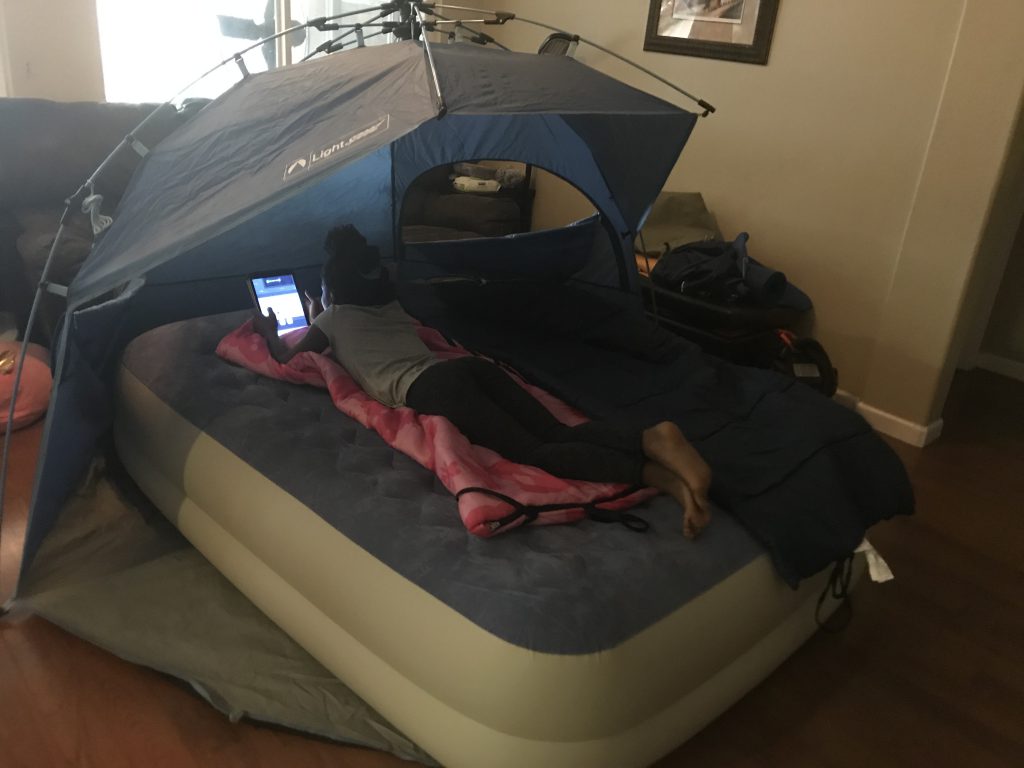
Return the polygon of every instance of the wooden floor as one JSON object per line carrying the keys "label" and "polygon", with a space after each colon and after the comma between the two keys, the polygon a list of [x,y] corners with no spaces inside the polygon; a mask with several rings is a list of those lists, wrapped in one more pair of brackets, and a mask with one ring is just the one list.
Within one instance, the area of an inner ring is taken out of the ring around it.
{"label": "wooden floor", "polygon": [[[945,432],[939,442],[923,451],[894,444],[908,466],[918,495],[919,515],[878,526],[870,537],[895,570],[897,581],[884,585],[863,584],[854,597],[855,613],[851,625],[839,635],[816,635],[767,680],[705,730],[658,764],[660,768],[847,766],[1024,766],[1024,385],[981,371],[958,375],[947,409]],[[248,724],[232,724],[196,696],[167,678],[121,661],[35,618],[0,623],[0,766],[42,768],[50,766],[339,766],[363,768],[410,765],[385,755]],[[39,434],[38,428],[17,433],[9,494],[13,501],[5,524],[0,583],[10,586]]]}

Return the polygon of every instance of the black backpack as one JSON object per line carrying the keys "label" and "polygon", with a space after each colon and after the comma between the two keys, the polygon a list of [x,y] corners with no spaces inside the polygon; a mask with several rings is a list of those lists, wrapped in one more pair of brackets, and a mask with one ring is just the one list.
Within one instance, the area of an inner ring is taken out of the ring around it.
{"label": "black backpack", "polygon": [[788,331],[780,330],[775,332],[781,344],[772,366],[775,370],[792,377],[818,391],[827,397],[833,397],[838,387],[838,371],[833,366],[830,359],[822,345],[813,338],[798,337]]}
{"label": "black backpack", "polygon": [[787,306],[802,312],[810,309],[812,305],[807,295],[789,283],[784,273],[766,267],[750,257],[747,251],[748,233],[742,232],[732,241],[704,241],[686,244],[669,251],[659,259],[651,271],[651,280],[660,287],[724,306],[743,305],[764,307]]}

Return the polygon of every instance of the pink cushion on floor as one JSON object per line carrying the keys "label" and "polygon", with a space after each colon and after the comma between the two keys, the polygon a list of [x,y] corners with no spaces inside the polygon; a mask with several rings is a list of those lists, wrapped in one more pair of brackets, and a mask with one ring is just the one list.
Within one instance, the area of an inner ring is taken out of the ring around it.
{"label": "pink cushion on floor", "polygon": [[[14,414],[13,429],[17,430],[34,422],[46,412],[49,403],[52,381],[47,352],[44,348],[34,344],[30,344],[23,371]],[[17,359],[20,353],[20,342],[0,342],[0,435],[6,430],[15,377]]]}

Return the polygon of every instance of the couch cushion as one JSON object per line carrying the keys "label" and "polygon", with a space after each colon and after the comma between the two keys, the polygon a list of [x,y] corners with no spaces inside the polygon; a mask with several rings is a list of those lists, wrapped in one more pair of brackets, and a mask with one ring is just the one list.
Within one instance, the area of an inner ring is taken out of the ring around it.
{"label": "couch cushion", "polygon": [[[0,98],[0,207],[22,207],[57,204],[75,192],[126,135],[132,131],[157,105],[104,104],[87,102],[61,103],[40,99]],[[96,190],[113,198],[121,196],[138,158],[110,168],[103,189]],[[175,113],[171,108],[168,121],[173,123]],[[171,131],[169,124],[161,135]]]}
{"label": "couch cushion", "polygon": [[[25,273],[33,286],[38,282],[58,228],[62,209],[17,209],[14,215],[23,229],[17,240],[17,248],[23,262]],[[75,276],[91,249],[93,239],[89,219],[81,214],[73,214],[68,218],[62,243],[54,257],[48,279],[62,285],[69,285]]]}
{"label": "couch cushion", "polygon": [[16,247],[17,239],[22,230],[20,225],[11,211],[0,208],[0,281],[0,311],[9,311],[14,313],[19,328],[23,328],[31,300],[31,287],[24,273],[24,267]]}

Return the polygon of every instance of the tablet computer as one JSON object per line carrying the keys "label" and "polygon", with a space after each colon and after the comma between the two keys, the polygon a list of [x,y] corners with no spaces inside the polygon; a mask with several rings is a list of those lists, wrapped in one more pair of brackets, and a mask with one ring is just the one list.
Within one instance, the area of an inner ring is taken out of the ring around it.
{"label": "tablet computer", "polygon": [[271,308],[278,319],[278,336],[294,330],[308,327],[304,304],[292,273],[283,272],[254,275],[249,275],[248,284],[250,294],[258,310],[266,316]]}

